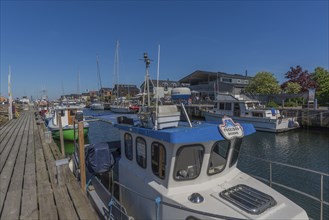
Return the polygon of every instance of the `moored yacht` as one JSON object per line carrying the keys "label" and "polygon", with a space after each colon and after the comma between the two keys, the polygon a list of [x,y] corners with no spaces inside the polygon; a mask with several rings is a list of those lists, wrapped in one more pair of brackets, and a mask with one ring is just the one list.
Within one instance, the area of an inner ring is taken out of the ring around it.
{"label": "moored yacht", "polygon": [[213,109],[202,111],[206,121],[215,121],[219,122],[223,117],[227,116],[231,117],[235,121],[241,123],[250,123],[254,125],[255,129],[260,131],[275,132],[282,132],[294,129],[299,127],[296,117],[287,117],[281,114],[279,110],[273,108],[271,109],[265,109],[264,106],[260,105],[259,101],[237,95],[235,96],[228,94],[219,94],[216,98],[215,103]]}
{"label": "moored yacht", "polygon": [[[110,219],[171,219],[308,219],[306,212],[300,207],[270,187],[241,171],[236,167],[241,146],[244,136],[250,135],[256,131],[251,124],[242,124],[236,123],[230,118],[222,118],[218,123],[210,123],[204,122],[190,123],[186,113],[187,123],[180,122],[180,113],[175,105],[160,106],[154,111],[144,112],[138,121],[123,117],[119,117],[118,124],[114,125],[120,133],[120,141],[91,145],[87,149],[88,153],[86,159],[87,169],[88,193],[103,218]],[[75,160],[77,165],[77,154],[75,154]]]}

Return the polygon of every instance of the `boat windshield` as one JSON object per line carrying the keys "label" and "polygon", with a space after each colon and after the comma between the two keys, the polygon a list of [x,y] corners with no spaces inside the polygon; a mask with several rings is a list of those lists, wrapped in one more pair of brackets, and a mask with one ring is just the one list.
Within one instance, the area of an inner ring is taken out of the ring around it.
{"label": "boat windshield", "polygon": [[225,168],[227,161],[229,150],[229,146],[230,142],[226,140],[224,141],[220,141],[216,142],[212,148],[208,167],[208,172],[207,170],[208,175],[213,175],[222,172]]}
{"label": "boat windshield", "polygon": [[182,146],[177,152],[175,165],[174,174],[174,179],[178,181],[190,180],[194,179],[198,177],[200,173],[204,155],[204,147],[200,145],[185,145],[187,146]]}

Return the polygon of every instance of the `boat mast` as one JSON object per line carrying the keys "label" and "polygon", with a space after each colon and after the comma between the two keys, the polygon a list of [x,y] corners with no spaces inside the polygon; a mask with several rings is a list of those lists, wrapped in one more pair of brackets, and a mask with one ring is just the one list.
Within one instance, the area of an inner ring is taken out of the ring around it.
{"label": "boat mast", "polygon": [[156,114],[154,126],[154,129],[157,130],[158,124],[158,108],[159,96],[158,92],[159,84],[159,79],[160,71],[159,73],[160,69],[159,71],[160,65],[160,45],[158,45],[158,57],[157,72],[157,83],[156,98],[156,109],[155,114]]}
{"label": "boat mast", "polygon": [[117,91],[116,89],[117,97],[118,99],[120,95],[119,86],[119,64],[118,66],[119,62],[119,42],[117,39],[116,43],[116,47],[114,61],[114,75],[113,84],[113,88],[114,88],[116,84],[117,86]]}
{"label": "boat mast", "polygon": [[99,95],[101,88],[102,90],[101,78],[100,73],[99,62],[99,58],[97,54],[96,58],[97,66],[97,70],[98,84],[98,90],[97,94]]}
{"label": "boat mast", "polygon": [[11,67],[9,64],[8,80],[8,93],[9,103],[8,112],[9,120],[12,120],[13,119],[12,108],[13,107],[12,104],[12,100],[11,85]]}

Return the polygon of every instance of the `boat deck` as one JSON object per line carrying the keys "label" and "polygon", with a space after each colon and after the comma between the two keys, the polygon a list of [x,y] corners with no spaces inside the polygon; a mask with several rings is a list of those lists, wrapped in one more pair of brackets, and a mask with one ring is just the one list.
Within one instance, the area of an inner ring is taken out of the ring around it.
{"label": "boat deck", "polygon": [[36,121],[33,111],[23,111],[18,119],[14,119],[8,122],[0,128],[0,219],[97,219],[98,217],[73,175],[70,171],[67,164],[56,166],[56,160],[58,163],[61,158],[61,154],[56,144],[52,142],[49,144],[45,142],[45,128],[43,124]]}

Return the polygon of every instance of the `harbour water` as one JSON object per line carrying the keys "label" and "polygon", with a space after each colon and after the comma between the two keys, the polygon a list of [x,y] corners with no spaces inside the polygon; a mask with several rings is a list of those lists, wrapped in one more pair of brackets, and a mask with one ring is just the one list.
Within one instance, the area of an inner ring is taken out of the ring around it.
{"label": "harbour water", "polygon": [[[253,158],[255,157],[265,160],[274,161],[317,171],[329,174],[329,130],[324,130],[298,129],[289,132],[277,134],[264,132],[257,132],[245,138],[241,150],[238,166],[241,170],[249,174],[256,175],[268,180],[270,171],[269,163]],[[272,181],[278,183],[283,184],[309,194],[320,199],[320,175],[310,173],[292,168],[281,166],[283,165],[272,164]],[[119,140],[119,134],[113,126],[107,123],[99,122],[90,122],[90,128],[88,138],[88,143],[94,143],[108,141]],[[309,198],[290,191],[278,186],[273,185],[274,188],[304,208],[312,219],[320,219],[320,203]],[[85,115],[99,116],[108,120],[115,121],[117,115],[107,111],[92,111],[88,109],[84,111]],[[325,201],[329,202],[329,177],[324,177],[323,185],[324,189],[323,197]],[[329,210],[328,206],[324,205],[323,219],[329,219]]]}

